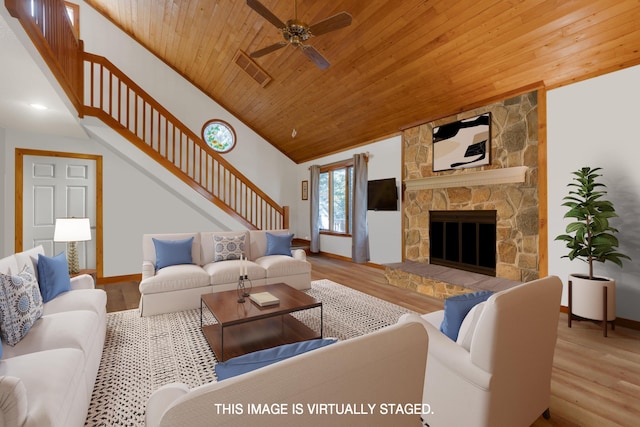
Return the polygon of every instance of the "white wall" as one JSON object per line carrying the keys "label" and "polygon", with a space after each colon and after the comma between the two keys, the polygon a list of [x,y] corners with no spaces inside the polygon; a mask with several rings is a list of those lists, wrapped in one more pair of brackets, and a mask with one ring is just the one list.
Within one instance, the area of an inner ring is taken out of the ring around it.
{"label": "white wall", "polygon": [[[0,226],[0,256],[4,256],[5,253],[12,253],[9,251],[5,251],[5,247],[9,247],[9,243],[7,239],[5,230],[9,229],[12,225],[11,219],[6,214],[6,198],[7,194],[6,181],[6,177],[8,169],[0,159],[0,213],[1,217]],[[5,157],[4,153],[6,152],[5,145],[5,129],[0,127],[0,153],[3,159]]]}
{"label": "white wall", "polygon": [[[176,74],[173,70],[115,26],[92,8],[80,1],[81,37],[84,41],[85,51],[105,57],[115,65],[191,129],[196,135],[200,135],[204,123],[213,118],[221,119],[233,125],[237,138],[236,147],[230,152],[223,155],[229,162],[251,180],[259,185],[262,190],[281,205],[290,205],[296,201],[297,189],[294,182],[287,178],[296,171],[296,164],[288,158],[235,117],[190,83]],[[256,83],[255,91],[265,90]]]}
{"label": "white wall", "polygon": [[[295,209],[296,215],[296,235],[303,238],[308,238],[310,231],[310,222],[309,201],[301,201],[299,193],[302,180],[309,180],[309,167],[314,164],[323,165],[352,158],[354,154],[368,152],[370,156],[368,163],[368,180],[396,177],[398,188],[398,194],[401,195],[401,151],[401,136],[399,135],[358,148],[311,161],[300,165],[297,170],[298,201]],[[370,258],[373,263],[380,264],[400,262],[402,258],[402,249],[401,210],[380,212],[368,211],[368,220],[370,247]],[[321,235],[320,244],[320,251],[351,258],[352,238],[329,235]]]}
{"label": "white wall", "polygon": [[608,195],[620,217],[612,220],[611,224],[619,230],[620,251],[630,256],[633,261],[624,261],[624,267],[620,268],[613,263],[597,263],[594,268],[597,275],[614,278],[617,283],[617,316],[640,321],[640,232],[640,134],[636,128],[640,119],[640,66],[634,67],[549,91],[547,95],[548,160],[549,252],[549,273],[559,275],[565,283],[563,304],[567,305],[566,290],[566,280],[569,273],[588,273],[587,264],[576,260],[572,262],[562,256],[568,253],[564,244],[554,240],[557,235],[563,234],[568,220],[562,219],[566,209],[561,206],[563,197],[567,194],[566,184],[572,179],[571,172],[584,166],[602,167],[602,182],[607,185]]}
{"label": "white wall", "polygon": [[[114,132],[95,123],[94,119],[84,119],[83,124],[92,134],[85,139],[38,134],[9,129],[0,129],[0,159],[2,174],[0,190],[2,198],[2,232],[0,236],[0,257],[14,251],[14,167],[15,147],[104,155],[104,247],[104,276],[139,274],[141,263],[141,235],[148,232],[168,232],[231,229],[242,227],[173,176],[158,168],[157,164],[122,139],[114,139]],[[262,190],[282,205],[290,205],[297,200],[298,188],[288,177],[295,172],[297,165],[156,58],[89,7],[82,3],[81,18],[85,50],[108,58],[198,134],[206,121],[212,118],[220,118],[232,124],[237,134],[237,147],[225,157],[250,179],[259,184]],[[51,76],[49,69],[42,69],[44,74]]]}
{"label": "white wall", "polygon": [[225,229],[225,225],[210,213],[194,208],[193,204],[185,203],[185,198],[176,191],[139,170],[118,154],[92,139],[75,139],[49,135],[45,135],[5,129],[5,145],[2,157],[2,169],[5,176],[2,198],[4,202],[3,211],[3,227],[2,256],[12,253],[14,249],[14,230],[15,178],[14,173],[15,149],[20,148],[93,154],[103,156],[103,196],[104,238],[103,245],[104,277],[115,276],[140,273],[142,260],[141,251],[142,234],[160,232],[183,232]]}

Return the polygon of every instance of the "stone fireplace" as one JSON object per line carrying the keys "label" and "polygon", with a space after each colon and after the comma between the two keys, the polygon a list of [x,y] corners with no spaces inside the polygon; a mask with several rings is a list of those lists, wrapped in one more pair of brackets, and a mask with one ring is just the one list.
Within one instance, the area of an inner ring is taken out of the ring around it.
{"label": "stone fireplace", "polygon": [[[538,121],[537,92],[531,92],[484,107],[403,130],[403,220],[404,262],[411,263],[431,264],[433,251],[429,239],[431,234],[438,231],[432,229],[431,212],[495,211],[495,271],[484,271],[485,274],[512,281],[523,282],[538,278],[538,242],[539,238],[538,209]],[[452,121],[465,119],[491,111],[490,164],[478,168],[433,172],[432,163],[432,132],[433,128]],[[421,283],[413,283],[414,279],[402,279],[400,285],[389,278],[394,274],[386,274],[391,284],[419,290]]]}

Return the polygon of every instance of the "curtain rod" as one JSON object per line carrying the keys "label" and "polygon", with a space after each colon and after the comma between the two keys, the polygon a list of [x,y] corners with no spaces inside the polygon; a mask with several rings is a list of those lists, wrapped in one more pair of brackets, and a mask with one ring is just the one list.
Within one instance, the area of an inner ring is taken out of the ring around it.
{"label": "curtain rod", "polygon": [[[346,160],[342,160],[333,162],[328,164],[320,165],[320,167],[325,168],[329,167],[343,163],[350,161],[352,159],[348,159]],[[369,158],[373,156],[368,152],[364,152],[366,153],[361,153],[365,155],[365,159],[368,163]],[[310,168],[312,167],[308,167],[308,170],[312,169]]]}

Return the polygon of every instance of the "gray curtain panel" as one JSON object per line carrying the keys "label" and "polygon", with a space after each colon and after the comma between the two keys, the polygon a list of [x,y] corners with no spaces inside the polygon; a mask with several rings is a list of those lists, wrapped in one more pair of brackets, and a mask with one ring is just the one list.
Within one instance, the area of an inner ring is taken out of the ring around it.
{"label": "gray curtain panel", "polygon": [[310,184],[309,188],[310,198],[309,196],[310,204],[310,253],[320,253],[320,234],[319,211],[319,184],[320,166],[316,165],[310,166]]}
{"label": "gray curtain panel", "polygon": [[367,187],[368,177],[367,154],[356,154],[354,157],[354,183],[353,218],[352,223],[353,227],[352,234],[352,261],[358,263],[365,263],[370,260],[368,228],[367,219]]}

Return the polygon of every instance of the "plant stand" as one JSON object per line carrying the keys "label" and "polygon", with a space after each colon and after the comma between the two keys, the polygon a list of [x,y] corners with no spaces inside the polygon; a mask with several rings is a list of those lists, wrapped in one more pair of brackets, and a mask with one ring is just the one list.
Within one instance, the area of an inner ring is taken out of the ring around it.
{"label": "plant stand", "polygon": [[[569,276],[568,285],[568,327],[571,328],[572,324],[572,320],[589,320],[602,325],[603,329],[603,336],[607,338],[607,324],[611,324],[611,329],[615,331],[615,281],[610,280],[598,281]],[[592,288],[588,290],[586,297],[581,295],[578,299],[579,308],[574,306],[574,295],[573,282],[577,280],[589,282],[587,283],[580,283],[580,287],[588,286]],[[584,302],[588,297],[592,299],[600,292],[602,304],[600,309],[596,309],[597,302],[590,301],[586,306]],[[578,313],[574,315],[574,310]]]}

